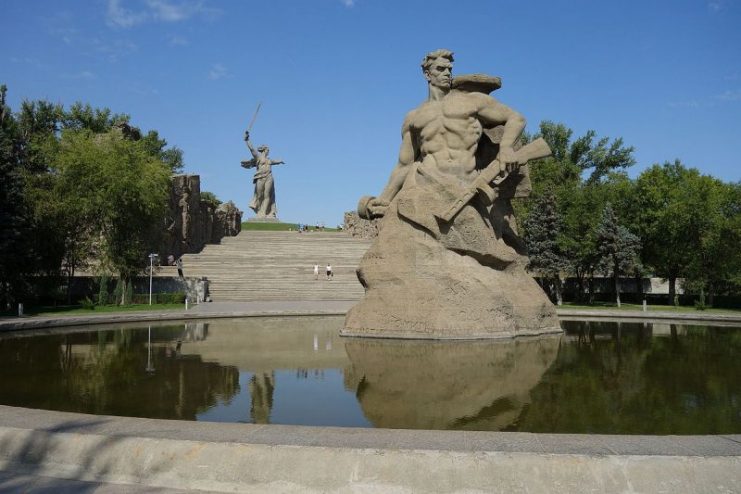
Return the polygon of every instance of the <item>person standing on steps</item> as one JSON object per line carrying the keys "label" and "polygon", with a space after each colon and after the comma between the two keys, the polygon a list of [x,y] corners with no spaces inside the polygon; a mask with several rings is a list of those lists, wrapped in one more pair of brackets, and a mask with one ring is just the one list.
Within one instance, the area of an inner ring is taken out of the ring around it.
{"label": "person standing on steps", "polygon": [[332,279],[333,277],[333,272],[331,264],[328,263],[326,267],[326,271],[327,279],[328,281]]}
{"label": "person standing on steps", "polygon": [[316,264],[314,266],[314,272],[315,280],[318,280],[319,272],[319,266],[320,265]]}
{"label": "person standing on steps", "polygon": [[184,278],[183,271],[183,266],[182,257],[179,257],[175,263],[175,264],[177,268],[179,278],[182,279]]}

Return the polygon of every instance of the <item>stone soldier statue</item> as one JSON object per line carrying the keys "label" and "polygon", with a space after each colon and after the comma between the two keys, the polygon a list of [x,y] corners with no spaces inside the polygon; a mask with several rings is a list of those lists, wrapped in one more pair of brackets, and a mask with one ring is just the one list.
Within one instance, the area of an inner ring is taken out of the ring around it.
{"label": "stone soldier statue", "polygon": [[253,177],[254,190],[254,194],[249,206],[256,214],[256,219],[276,219],[275,190],[271,167],[280,164],[284,164],[284,161],[270,159],[268,146],[262,145],[255,149],[249,139],[249,131],[245,131],[244,139],[253,157],[251,160],[246,160],[241,162],[241,166],[247,169],[252,168],[257,168]]}
{"label": "stone soldier statue", "polygon": [[359,279],[366,289],[365,297],[348,312],[342,335],[414,338],[485,338],[560,331],[554,307],[534,280],[524,269],[523,250],[512,221],[510,198],[526,196],[530,186],[527,170],[527,161],[551,155],[547,143],[540,139],[519,148],[518,140],[525,126],[524,117],[487,94],[501,85],[499,78],[476,74],[456,78],[452,76],[453,53],[447,50],[437,50],[426,55],[422,63],[423,74],[428,82],[428,100],[406,115],[402,128],[402,142],[398,161],[385,188],[379,196],[361,198],[357,213],[366,218],[383,217],[377,239],[363,258],[357,271]]}

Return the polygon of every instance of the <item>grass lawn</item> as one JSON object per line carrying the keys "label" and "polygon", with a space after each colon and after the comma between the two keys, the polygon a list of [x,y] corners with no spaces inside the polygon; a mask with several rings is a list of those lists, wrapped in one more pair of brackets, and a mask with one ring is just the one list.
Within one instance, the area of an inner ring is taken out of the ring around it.
{"label": "grass lawn", "polygon": [[[248,222],[243,222],[241,226],[243,230],[253,231],[257,230],[266,231],[297,231],[299,226],[295,223],[270,223]],[[325,227],[323,231],[328,232],[336,232],[341,230],[335,228],[331,228]],[[311,225],[307,226],[313,231],[315,227]]]}
{"label": "grass lawn", "polygon": [[[565,302],[562,307],[566,309],[607,310],[642,311],[642,305],[638,304],[634,304],[622,303],[619,309],[614,303],[600,302],[596,302],[592,305],[578,304]],[[741,313],[741,309],[712,308],[708,308],[703,311],[698,310],[692,306],[681,306],[657,305],[647,305],[647,312],[653,311],[672,312],[705,312],[714,314],[723,313],[736,314]]]}
{"label": "grass lawn", "polygon": [[[122,312],[176,310],[185,308],[184,304],[155,304],[151,305],[145,304],[131,304],[133,305],[121,306],[112,305],[102,306],[96,306],[92,309],[83,308],[81,305],[63,306],[51,306],[29,307],[24,309],[24,316],[53,316],[76,315],[88,315],[112,313]],[[1,312],[0,316],[17,316],[17,312]]]}

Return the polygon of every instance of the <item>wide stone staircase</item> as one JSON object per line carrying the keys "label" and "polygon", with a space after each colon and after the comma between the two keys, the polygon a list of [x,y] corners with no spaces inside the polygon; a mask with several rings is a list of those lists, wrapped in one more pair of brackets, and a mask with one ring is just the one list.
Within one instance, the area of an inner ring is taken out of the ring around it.
{"label": "wide stone staircase", "polygon": [[[357,278],[355,271],[361,258],[370,245],[370,241],[353,238],[342,232],[299,232],[243,231],[235,237],[224,237],[220,244],[207,245],[200,253],[183,255],[183,269],[185,277],[207,277],[209,281],[209,291],[213,301],[320,300],[357,300],[365,293]],[[176,276],[176,268],[164,267],[158,272],[159,276]],[[328,262],[332,265],[334,274],[332,281],[326,281],[325,269]],[[315,280],[313,269],[314,264],[321,266],[319,279]]]}

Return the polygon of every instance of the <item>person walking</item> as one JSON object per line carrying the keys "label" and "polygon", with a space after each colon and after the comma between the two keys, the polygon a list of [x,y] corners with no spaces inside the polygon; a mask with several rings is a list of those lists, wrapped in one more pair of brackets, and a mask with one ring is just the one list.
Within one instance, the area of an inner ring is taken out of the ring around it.
{"label": "person walking", "polygon": [[331,280],[333,277],[333,272],[331,264],[328,263],[326,267],[326,270],[327,280]]}
{"label": "person walking", "polygon": [[314,268],[314,272],[315,280],[318,280],[319,272],[319,265],[317,264],[315,264],[313,270]]}

